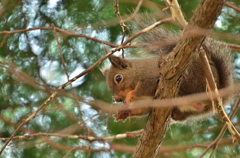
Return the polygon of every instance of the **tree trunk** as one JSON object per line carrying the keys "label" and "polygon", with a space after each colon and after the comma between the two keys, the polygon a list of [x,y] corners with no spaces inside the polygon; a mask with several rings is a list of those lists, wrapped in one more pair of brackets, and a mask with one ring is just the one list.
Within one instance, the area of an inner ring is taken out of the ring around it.
{"label": "tree trunk", "polygon": [[[185,70],[191,57],[191,55],[196,49],[198,50],[205,37],[214,24],[220,14],[225,1],[223,0],[202,0],[195,11],[189,23],[183,32],[182,40],[178,43],[174,50],[168,58],[166,63],[162,66],[160,80],[158,88],[156,92],[156,96],[158,99],[171,98],[176,97],[178,93],[180,80],[181,80],[182,74]],[[146,157],[151,158],[155,157],[158,152],[161,143],[167,130],[169,125],[171,112],[171,108],[163,108],[159,109],[154,108],[150,114],[146,125],[143,133],[141,137],[138,142],[136,149],[133,156],[135,158]],[[198,34],[195,33],[198,32]]]}

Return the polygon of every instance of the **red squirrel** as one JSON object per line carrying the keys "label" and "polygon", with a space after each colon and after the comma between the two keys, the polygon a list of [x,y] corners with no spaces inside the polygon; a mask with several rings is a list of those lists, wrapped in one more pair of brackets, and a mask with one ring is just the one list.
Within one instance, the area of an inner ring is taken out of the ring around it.
{"label": "red squirrel", "polygon": [[[155,92],[158,82],[160,74],[159,61],[159,57],[143,58],[129,59],[125,59],[111,55],[109,59],[111,63],[111,67],[102,73],[106,76],[106,80],[108,88],[117,102],[124,102],[128,107],[131,102],[140,98],[149,97],[154,98]],[[205,42],[209,51],[207,55],[217,86],[220,89],[232,85],[233,81],[233,71],[230,57],[228,53],[230,51],[224,46],[219,44],[213,40],[206,39]],[[182,96],[207,91],[206,82],[204,77],[203,66],[201,61],[197,52],[195,52],[192,57],[186,70],[183,74],[178,96]],[[145,51],[149,53],[162,53],[163,59],[171,52],[180,39],[180,35],[176,35],[166,31],[159,27],[152,30],[143,35],[142,40],[143,41],[148,44]],[[177,106],[173,108],[171,116],[175,121],[183,121],[190,117],[198,117],[212,112],[212,104],[210,100],[209,101],[205,101],[183,106]],[[150,109],[139,109],[134,111],[128,110],[119,111],[115,116],[116,120],[124,120],[131,116],[140,115],[144,115],[148,113]],[[137,22],[138,28],[142,28],[148,25],[142,22]],[[223,104],[227,103],[228,98],[223,98]]]}

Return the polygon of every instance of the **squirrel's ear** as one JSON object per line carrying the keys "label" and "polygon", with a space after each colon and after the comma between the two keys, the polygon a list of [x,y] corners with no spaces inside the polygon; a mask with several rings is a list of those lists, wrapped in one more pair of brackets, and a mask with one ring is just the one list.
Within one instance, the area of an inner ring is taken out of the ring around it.
{"label": "squirrel's ear", "polygon": [[121,68],[121,69],[125,68],[129,66],[129,64],[125,59],[118,57],[112,55],[112,56],[109,57],[109,59],[111,63],[114,67]]}

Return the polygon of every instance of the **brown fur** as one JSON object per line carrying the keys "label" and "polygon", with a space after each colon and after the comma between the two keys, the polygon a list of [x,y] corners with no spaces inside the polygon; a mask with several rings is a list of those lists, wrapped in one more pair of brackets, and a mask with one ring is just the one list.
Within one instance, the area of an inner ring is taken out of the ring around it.
{"label": "brown fur", "polygon": [[[159,63],[158,57],[133,59],[123,59],[112,55],[109,59],[112,65],[105,73],[108,87],[110,91],[113,95],[116,101],[124,101],[128,103],[134,100],[145,96],[153,98],[155,93],[159,77],[160,70],[158,65]],[[204,42],[207,43],[207,55],[218,89],[232,85],[233,80],[231,60],[229,56],[227,48],[211,40],[207,39]],[[179,96],[182,96],[206,91],[206,83],[203,71],[203,66],[199,57],[198,53],[194,53],[190,62],[183,75],[180,85]],[[163,58],[172,51],[180,38],[176,35],[167,32],[160,28],[147,32],[142,38],[142,41],[150,43],[146,50],[146,51],[152,53],[156,53],[162,50],[163,52]],[[182,121],[190,117],[205,115],[211,112],[212,106],[211,101],[206,101],[204,102],[195,103],[179,107],[175,107],[172,112],[172,119]],[[138,115],[147,114],[142,110],[138,110],[143,112],[137,113],[135,111],[134,115]],[[227,102],[227,98],[223,98],[224,104]],[[136,25],[143,25],[141,21]],[[168,41],[162,44],[161,41]],[[118,81],[116,81],[116,77],[118,77]]]}

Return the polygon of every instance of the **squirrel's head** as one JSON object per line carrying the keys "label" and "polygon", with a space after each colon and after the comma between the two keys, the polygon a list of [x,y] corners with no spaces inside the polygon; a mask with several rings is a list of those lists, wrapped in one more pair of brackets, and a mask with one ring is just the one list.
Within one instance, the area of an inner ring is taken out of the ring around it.
{"label": "squirrel's head", "polygon": [[112,56],[109,57],[111,64],[110,68],[104,70],[103,73],[106,77],[106,80],[108,88],[112,94],[116,102],[124,101],[127,93],[135,88],[134,74],[133,67],[132,63],[125,59],[118,57],[112,55]]}

